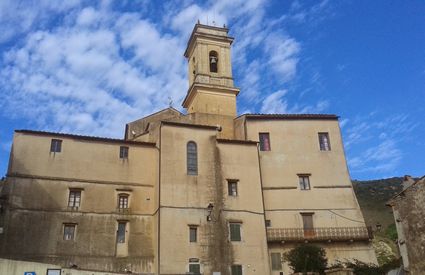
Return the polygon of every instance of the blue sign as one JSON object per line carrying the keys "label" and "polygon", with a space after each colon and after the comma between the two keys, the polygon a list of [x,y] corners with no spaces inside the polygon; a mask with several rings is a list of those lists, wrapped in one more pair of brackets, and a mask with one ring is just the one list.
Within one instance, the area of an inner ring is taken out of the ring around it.
{"label": "blue sign", "polygon": [[24,272],[24,275],[36,275],[36,272]]}

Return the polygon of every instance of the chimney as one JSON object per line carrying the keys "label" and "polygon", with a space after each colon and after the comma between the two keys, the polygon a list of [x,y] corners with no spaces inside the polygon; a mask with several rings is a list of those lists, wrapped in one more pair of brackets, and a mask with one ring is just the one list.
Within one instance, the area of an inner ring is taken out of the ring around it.
{"label": "chimney", "polygon": [[410,175],[405,175],[403,179],[402,185],[403,187],[403,191],[412,185],[415,181]]}

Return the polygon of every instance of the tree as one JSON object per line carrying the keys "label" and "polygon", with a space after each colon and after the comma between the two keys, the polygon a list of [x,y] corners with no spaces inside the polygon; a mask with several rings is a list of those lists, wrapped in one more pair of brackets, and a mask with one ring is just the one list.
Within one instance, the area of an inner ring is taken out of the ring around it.
{"label": "tree", "polygon": [[326,253],[324,249],[320,247],[313,245],[307,244],[303,244],[296,247],[283,255],[288,264],[293,270],[295,272],[318,272],[323,275],[327,266],[327,262]]}

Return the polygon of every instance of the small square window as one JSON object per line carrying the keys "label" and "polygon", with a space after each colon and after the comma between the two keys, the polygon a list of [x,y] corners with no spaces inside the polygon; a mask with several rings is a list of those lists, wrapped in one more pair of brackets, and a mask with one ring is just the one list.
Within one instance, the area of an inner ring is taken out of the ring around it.
{"label": "small square window", "polygon": [[240,275],[244,274],[242,272],[242,265],[232,265],[231,268],[231,275]]}
{"label": "small square window", "polygon": [[197,242],[197,227],[193,226],[192,225],[189,229],[189,236],[190,242]]}
{"label": "small square window", "polygon": [[238,194],[238,181],[236,180],[228,180],[228,195],[230,196],[234,196],[235,198]]}
{"label": "small square window", "polygon": [[61,152],[62,142],[62,140],[56,139],[52,139],[51,141],[51,145],[50,152],[58,153]]}
{"label": "small square window", "polygon": [[75,239],[75,234],[76,224],[64,224],[63,227],[63,240],[70,241]]}
{"label": "small square window", "polygon": [[73,208],[73,209],[76,208],[80,207],[81,197],[81,190],[70,190],[69,192],[68,207]]}
{"label": "small square window", "polygon": [[129,147],[125,146],[120,146],[120,158],[123,159],[128,159]]}
{"label": "small square window", "polygon": [[300,189],[303,190],[310,190],[311,188],[310,186],[309,175],[298,175],[299,177],[299,181]]}
{"label": "small square window", "polygon": [[265,220],[265,223],[266,227],[271,227],[271,220]]}
{"label": "small square window", "polygon": [[330,151],[331,149],[329,137],[329,134],[326,132],[322,132],[324,133],[318,133],[319,143],[321,152],[322,151]]}
{"label": "small square window", "polygon": [[270,141],[270,137],[269,133],[259,133],[260,151],[269,151],[271,150]]}
{"label": "small square window", "polygon": [[230,241],[235,241],[240,242],[241,240],[241,223],[235,223],[231,222],[233,223],[229,223],[230,237]]}

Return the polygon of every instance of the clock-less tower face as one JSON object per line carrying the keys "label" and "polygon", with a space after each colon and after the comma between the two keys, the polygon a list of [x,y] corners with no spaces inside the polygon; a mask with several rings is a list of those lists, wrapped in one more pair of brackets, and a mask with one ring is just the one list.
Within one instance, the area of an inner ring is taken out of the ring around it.
{"label": "clock-less tower face", "polygon": [[188,60],[188,69],[189,89],[186,97],[183,103],[183,107],[187,109],[188,113],[203,113],[230,116],[236,116],[236,97],[240,90],[234,87],[232,75],[231,56],[230,52],[233,39],[228,36],[228,29],[197,24],[194,29],[190,38],[185,52],[185,56]]}

